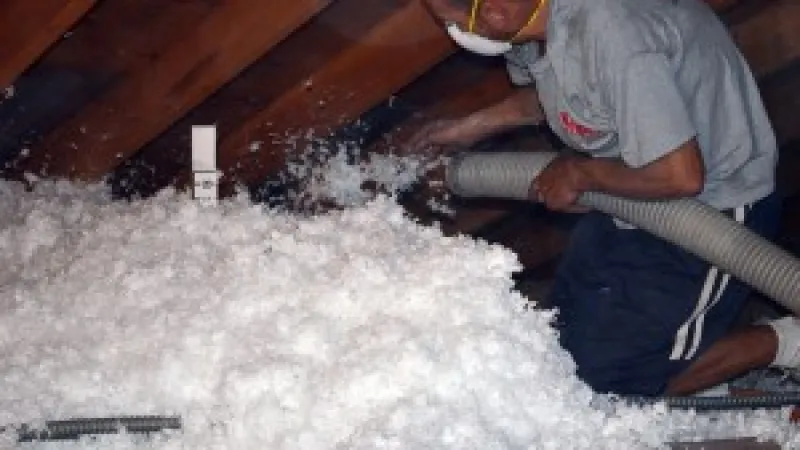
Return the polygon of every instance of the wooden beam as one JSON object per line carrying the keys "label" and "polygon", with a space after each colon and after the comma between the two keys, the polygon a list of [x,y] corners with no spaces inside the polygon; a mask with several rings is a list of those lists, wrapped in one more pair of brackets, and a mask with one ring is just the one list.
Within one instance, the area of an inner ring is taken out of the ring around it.
{"label": "wooden beam", "polygon": [[489,106],[510,95],[514,91],[504,67],[493,65],[488,67],[477,65],[472,58],[459,54],[427,75],[424,79],[398,94],[398,101],[411,105],[415,110],[414,114],[385,136],[384,140],[372,146],[371,151],[383,153],[391,149],[394,144],[401,144],[422,126],[432,120],[447,118],[457,118]]}
{"label": "wooden beam", "polygon": [[[800,33],[800,3],[793,0],[774,0],[768,7],[764,8],[756,15],[738,25],[733,32],[745,56],[760,80],[762,97],[766,106],[779,143],[783,145],[800,139],[800,121],[797,114],[800,109]],[[784,193],[793,194],[800,190],[796,175],[800,162],[796,148],[786,148],[781,155],[778,171],[778,182]]]}
{"label": "wooden beam", "polygon": [[795,0],[773,0],[757,14],[731,28],[731,33],[751,67],[756,76],[760,78],[776,72],[800,56],[800,3]]}
{"label": "wooden beam", "polygon": [[69,37],[53,47],[42,61],[45,65],[74,70],[83,73],[100,73],[105,77],[114,78],[122,74],[131,73],[138,67],[151,63],[169,42],[175,41],[177,36],[187,35],[215,10],[214,2],[206,1],[120,0],[100,1],[70,33]]}
{"label": "wooden beam", "polygon": [[53,176],[63,176],[89,181],[100,179],[174,122],[329,4],[331,0],[297,0],[290,2],[266,2],[262,0],[230,0],[218,4],[215,11],[188,34],[171,43],[148,64],[138,67],[127,79],[44,139],[24,164],[24,170]]}
{"label": "wooden beam", "polygon": [[97,0],[5,0],[0,6],[0,40],[3,44],[0,48],[0,88],[4,88],[12,84],[16,78],[36,61],[51,45],[59,39],[82,17],[93,7]]}
{"label": "wooden beam", "polygon": [[[229,182],[233,179],[246,182],[253,182],[266,175],[278,171],[284,164],[286,151],[290,151],[293,145],[286,142],[286,137],[299,137],[294,146],[303,145],[302,136],[309,134],[324,135],[340,125],[355,118],[393,94],[454,52],[454,46],[418,0],[405,2],[403,7],[376,26],[306,79],[292,87],[267,107],[221,140],[219,163]],[[251,152],[251,145],[254,141],[263,144],[258,152]]]}
{"label": "wooden beam", "polygon": [[779,143],[783,144],[800,139],[800,59],[796,63],[766,78],[761,84],[761,93],[768,112]]}
{"label": "wooden beam", "polygon": [[[135,157],[128,160],[114,172],[114,178],[124,182],[127,192],[134,195],[150,195],[169,185],[187,185],[174,177],[181,173],[189,183],[191,173],[186,170],[190,165],[190,130],[192,124],[215,123],[220,136],[226,136],[251,117],[264,109],[296,84],[308,79],[324,65],[397,10],[401,3],[393,0],[382,0],[365,3],[361,0],[338,0],[278,45],[239,76],[220,89],[200,105],[171,126],[167,131],[145,146]],[[143,170],[137,168],[152,168]]]}
{"label": "wooden beam", "polygon": [[[20,143],[29,148],[92,102],[102,97],[138,67],[147,66],[163,49],[165,44],[189,33],[215,9],[213,2],[197,1],[165,2],[161,0],[114,0],[100,2],[74,27],[69,32],[69,37],[54,45],[27,74],[32,80],[49,78],[52,73],[68,73],[80,78],[81,82],[73,88],[78,90],[64,92],[64,99],[53,98],[50,102],[57,106],[59,120],[55,122],[37,123],[34,128],[40,130],[28,142]],[[21,157],[15,155],[14,161],[7,166],[0,169],[0,175],[17,179],[23,178],[20,170]]]}
{"label": "wooden beam", "polygon": [[763,3],[757,12],[731,28],[731,33],[761,85],[762,96],[770,112],[771,118],[776,124],[776,133],[782,143],[800,137],[800,134],[794,136],[794,106],[798,104],[793,95],[800,90],[800,51],[800,27],[795,25],[800,22],[800,3],[793,0],[771,0]]}

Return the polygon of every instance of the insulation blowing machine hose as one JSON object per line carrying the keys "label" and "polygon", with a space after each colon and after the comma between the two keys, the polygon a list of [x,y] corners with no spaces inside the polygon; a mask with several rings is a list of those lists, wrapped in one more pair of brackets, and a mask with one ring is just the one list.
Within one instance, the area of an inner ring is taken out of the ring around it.
{"label": "insulation blowing machine hose", "polygon": [[[800,316],[800,260],[769,241],[711,207],[693,199],[683,199],[663,201],[644,201],[621,198],[588,191],[579,198],[578,203],[611,215],[649,232],[694,254],[751,286]],[[446,171],[446,183],[451,192],[462,197],[485,197],[527,200],[530,184],[555,157],[556,153],[542,152],[521,153],[513,152],[458,153],[450,162]]]}

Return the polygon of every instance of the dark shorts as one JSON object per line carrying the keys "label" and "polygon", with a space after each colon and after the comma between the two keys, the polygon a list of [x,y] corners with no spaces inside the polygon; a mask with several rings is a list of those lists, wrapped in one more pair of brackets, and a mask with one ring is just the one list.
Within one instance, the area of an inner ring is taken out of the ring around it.
{"label": "dark shorts", "polygon": [[[680,248],[639,229],[620,228],[608,215],[593,211],[580,219],[558,269],[550,300],[558,310],[558,325],[562,345],[571,353],[578,366],[578,375],[597,391],[629,395],[661,395],[669,379],[682,371],[714,342],[730,330],[750,292],[747,286]],[[774,194],[750,206],[724,212],[759,234],[771,239],[776,233],[780,215],[780,199]]]}

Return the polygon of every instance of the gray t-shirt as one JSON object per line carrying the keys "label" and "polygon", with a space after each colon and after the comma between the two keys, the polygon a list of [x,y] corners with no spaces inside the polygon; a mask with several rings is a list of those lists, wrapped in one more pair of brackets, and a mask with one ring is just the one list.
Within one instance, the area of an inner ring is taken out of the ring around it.
{"label": "gray t-shirt", "polygon": [[506,56],[509,75],[515,85],[535,84],[549,124],[568,146],[596,157],[620,158],[632,168],[642,167],[664,156],[693,137],[697,139],[705,163],[706,183],[698,199],[720,209],[733,208],[755,202],[774,191],[777,156],[776,140],[752,74],[725,27],[702,0],[552,0],[545,55],[536,42],[517,46]]}

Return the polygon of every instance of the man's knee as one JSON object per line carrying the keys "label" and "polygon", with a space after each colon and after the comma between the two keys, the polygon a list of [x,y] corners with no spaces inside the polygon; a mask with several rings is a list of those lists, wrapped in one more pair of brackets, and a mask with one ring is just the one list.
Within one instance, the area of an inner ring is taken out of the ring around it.
{"label": "man's knee", "polygon": [[681,363],[669,361],[662,353],[643,352],[625,342],[605,342],[588,339],[584,336],[577,336],[568,333],[560,335],[562,346],[570,353],[577,366],[577,376],[598,393],[610,393],[629,396],[658,396],[663,394],[670,379],[680,368],[675,365]]}

